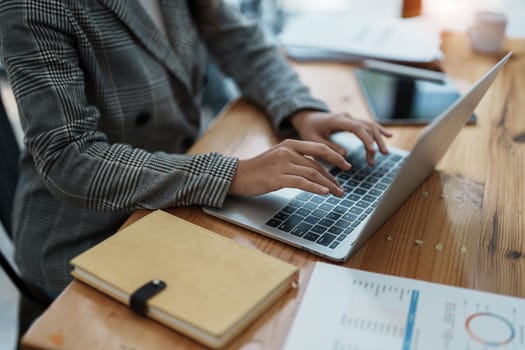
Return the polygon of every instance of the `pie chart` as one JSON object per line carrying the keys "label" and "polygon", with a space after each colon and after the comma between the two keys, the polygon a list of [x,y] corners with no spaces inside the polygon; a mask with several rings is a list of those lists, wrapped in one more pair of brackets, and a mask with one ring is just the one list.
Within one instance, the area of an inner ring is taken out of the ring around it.
{"label": "pie chart", "polygon": [[465,327],[468,334],[475,341],[484,345],[495,347],[502,346],[510,343],[514,338],[516,334],[515,328],[511,322],[505,318],[497,314],[489,312],[480,312],[470,315],[465,322]]}

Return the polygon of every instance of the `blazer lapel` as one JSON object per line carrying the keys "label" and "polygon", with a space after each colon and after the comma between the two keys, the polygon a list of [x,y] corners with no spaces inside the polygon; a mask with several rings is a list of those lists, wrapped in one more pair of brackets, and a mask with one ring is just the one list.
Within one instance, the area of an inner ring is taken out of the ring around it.
{"label": "blazer lapel", "polygon": [[167,38],[160,32],[143,8],[136,0],[98,0],[104,5],[116,14],[121,21],[134,33],[138,41],[146,48],[174,74],[180,81],[191,95],[191,79]]}

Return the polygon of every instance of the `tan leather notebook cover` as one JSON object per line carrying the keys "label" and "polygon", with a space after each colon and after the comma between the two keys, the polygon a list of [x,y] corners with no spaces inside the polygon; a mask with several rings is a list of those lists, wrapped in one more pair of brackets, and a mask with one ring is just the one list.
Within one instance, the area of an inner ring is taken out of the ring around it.
{"label": "tan leather notebook cover", "polygon": [[71,260],[74,267],[72,274],[77,278],[128,305],[130,296],[145,283],[159,278],[167,284],[166,288],[149,300],[147,315],[211,347],[218,348],[227,344],[298,280],[298,268],[271,256],[243,246],[229,239],[162,211],[158,210],[148,215]]}

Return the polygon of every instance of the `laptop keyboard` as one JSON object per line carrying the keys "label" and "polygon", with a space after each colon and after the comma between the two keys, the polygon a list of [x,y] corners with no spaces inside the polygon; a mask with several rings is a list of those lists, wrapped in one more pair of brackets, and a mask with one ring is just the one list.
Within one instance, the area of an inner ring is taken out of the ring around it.
{"label": "laptop keyboard", "polygon": [[376,165],[372,167],[366,161],[364,149],[360,148],[347,155],[347,159],[353,167],[347,173],[335,167],[329,171],[339,182],[346,193],[341,197],[330,195],[324,196],[302,191],[269,220],[266,225],[300,238],[329,248],[334,249],[347,237],[352,233],[354,229],[370,215],[399,170],[404,158],[396,154],[383,155],[379,153],[375,157]]}

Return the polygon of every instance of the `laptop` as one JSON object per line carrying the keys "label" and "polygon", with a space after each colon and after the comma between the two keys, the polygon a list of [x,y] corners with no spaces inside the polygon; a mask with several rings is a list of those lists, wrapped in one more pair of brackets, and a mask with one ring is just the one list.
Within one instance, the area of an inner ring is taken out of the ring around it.
{"label": "laptop", "polygon": [[434,169],[470,116],[511,55],[509,52],[466,93],[431,123],[422,130],[411,152],[390,147],[388,156],[376,153],[376,166],[369,166],[366,162],[364,149],[360,140],[350,133],[338,133],[333,135],[333,140],[347,149],[347,158],[353,167],[347,172],[334,167],[330,171],[346,191],[342,198],[331,195],[319,195],[291,188],[286,188],[263,195],[252,197],[228,196],[222,208],[203,207],[204,211],[209,214],[305,250],[333,261],[343,262],[356,252],[426,178]]}

